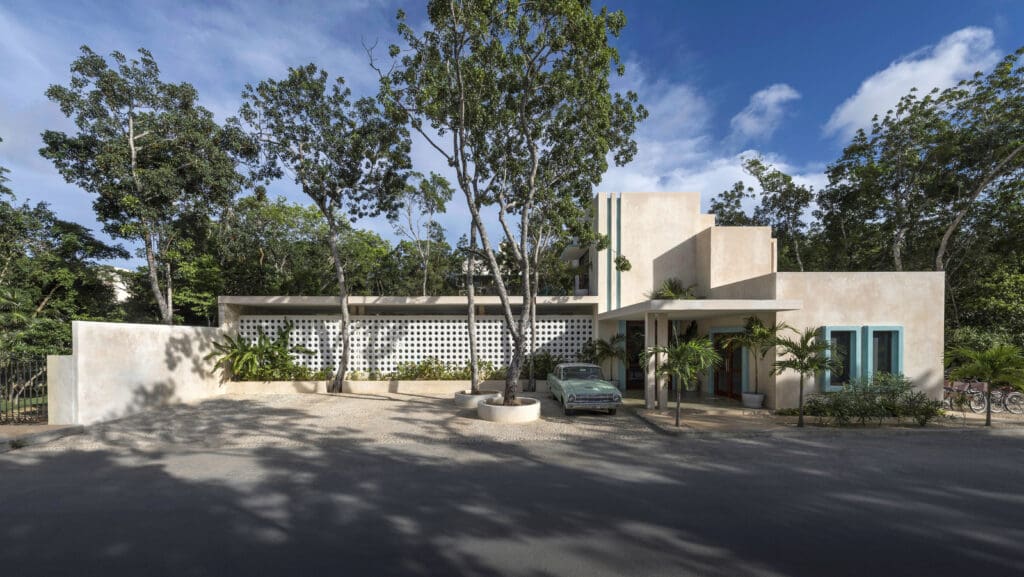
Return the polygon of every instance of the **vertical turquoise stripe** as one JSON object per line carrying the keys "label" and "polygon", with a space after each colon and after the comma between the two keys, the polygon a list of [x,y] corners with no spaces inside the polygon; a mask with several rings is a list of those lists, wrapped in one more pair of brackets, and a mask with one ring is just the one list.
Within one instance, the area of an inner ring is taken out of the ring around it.
{"label": "vertical turquoise stripe", "polygon": [[[609,238],[609,246],[607,250],[607,279],[606,281],[607,289],[606,304],[607,302],[606,310],[611,310],[612,308],[611,294],[612,286],[612,253],[611,244]],[[611,210],[612,208],[611,197],[610,193],[607,200],[607,225],[606,230],[608,235],[611,235],[612,221]]]}
{"label": "vertical turquoise stripe", "polygon": [[[616,249],[617,257],[622,257],[621,248],[621,214],[622,200],[621,193],[618,193],[616,201]],[[621,308],[621,272],[616,268],[616,308]]]}

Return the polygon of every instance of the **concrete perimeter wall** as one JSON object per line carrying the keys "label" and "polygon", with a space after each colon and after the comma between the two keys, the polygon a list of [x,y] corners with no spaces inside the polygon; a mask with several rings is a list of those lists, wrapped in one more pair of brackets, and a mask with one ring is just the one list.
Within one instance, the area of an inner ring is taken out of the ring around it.
{"label": "concrete perimeter wall", "polygon": [[214,372],[211,361],[204,361],[220,331],[216,328],[74,321],[72,325],[73,355],[50,357],[48,384],[51,407],[50,424],[89,424],[122,417],[153,407],[171,403],[193,401],[222,393],[219,375]]}

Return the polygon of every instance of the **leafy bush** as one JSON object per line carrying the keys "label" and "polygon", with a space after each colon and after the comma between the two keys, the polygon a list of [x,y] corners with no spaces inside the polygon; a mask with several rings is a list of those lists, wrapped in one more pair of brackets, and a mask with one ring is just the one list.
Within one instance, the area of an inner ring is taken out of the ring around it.
{"label": "leafy bush", "polygon": [[696,298],[695,290],[697,285],[684,286],[680,279],[673,277],[664,280],[660,286],[655,290],[645,293],[646,298],[654,300],[690,300]]}
{"label": "leafy bush", "polygon": [[[563,362],[561,358],[553,355],[547,351],[541,351],[532,355],[533,359],[533,373],[535,378],[539,380],[545,380],[548,374],[553,372],[555,366]],[[530,378],[531,356],[527,355],[523,365],[522,378]]]}
{"label": "leafy bush", "polygon": [[288,323],[279,330],[275,338],[271,339],[258,327],[258,338],[252,343],[240,336],[232,337],[228,334],[223,342],[215,342],[213,346],[214,350],[204,358],[208,360],[216,358],[215,368],[219,368],[230,372],[234,381],[258,380],[262,381],[285,380],[329,380],[332,372],[327,369],[316,371],[295,364],[292,353],[311,353],[306,349],[299,347],[290,347],[288,342],[292,324]]}
{"label": "leafy bush", "polygon": [[880,373],[869,379],[852,380],[839,391],[813,395],[808,398],[805,404],[805,414],[818,418],[819,423],[841,426],[856,422],[862,425],[871,420],[880,424],[887,418],[894,418],[898,422],[908,417],[922,427],[942,414],[941,402],[930,399],[925,393],[913,389],[913,383],[903,376]]}
{"label": "leafy bush", "polygon": [[[399,364],[395,371],[383,375],[377,371],[371,371],[368,375],[368,380],[471,380],[471,370],[468,362],[462,366],[450,366],[445,364],[437,358],[430,357],[418,362],[407,362]],[[490,361],[479,361],[478,366],[480,380],[504,380],[506,373],[506,369],[497,369]]]}

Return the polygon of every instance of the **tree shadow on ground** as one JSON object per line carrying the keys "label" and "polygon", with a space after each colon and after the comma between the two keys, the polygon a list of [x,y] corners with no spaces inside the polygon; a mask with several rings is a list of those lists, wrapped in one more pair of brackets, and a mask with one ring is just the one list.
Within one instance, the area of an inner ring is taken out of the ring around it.
{"label": "tree shadow on ground", "polygon": [[[0,457],[1,565],[9,575],[289,575],[304,574],[387,575],[712,575],[1015,574],[1024,511],[1016,491],[1019,475],[1016,440],[937,434],[893,438],[808,435],[797,439],[684,440],[650,435],[625,439],[606,435],[555,442],[510,442],[468,437],[444,426],[385,440],[368,436],[356,424],[324,428],[321,414],[357,400],[315,395],[301,409],[254,398],[219,398],[191,406],[174,406],[91,428],[74,450],[31,448]],[[934,457],[953,439],[959,468]],[[396,404],[387,418],[404,418]],[[440,403],[430,410],[454,412]]]}

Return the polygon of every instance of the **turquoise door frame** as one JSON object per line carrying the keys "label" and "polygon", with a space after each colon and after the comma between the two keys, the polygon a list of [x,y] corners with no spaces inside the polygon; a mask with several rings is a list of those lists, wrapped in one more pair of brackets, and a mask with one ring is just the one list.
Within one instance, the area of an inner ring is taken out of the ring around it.
{"label": "turquoise door frame", "polygon": [[[750,355],[747,347],[742,347],[741,364],[741,374],[742,388],[743,392],[748,392],[751,390],[749,378],[749,359]],[[745,332],[745,327],[715,327],[708,330],[708,337],[713,344],[716,336],[724,334],[733,334]],[[705,396],[715,396],[714,383],[714,369],[709,369],[705,376]]]}

